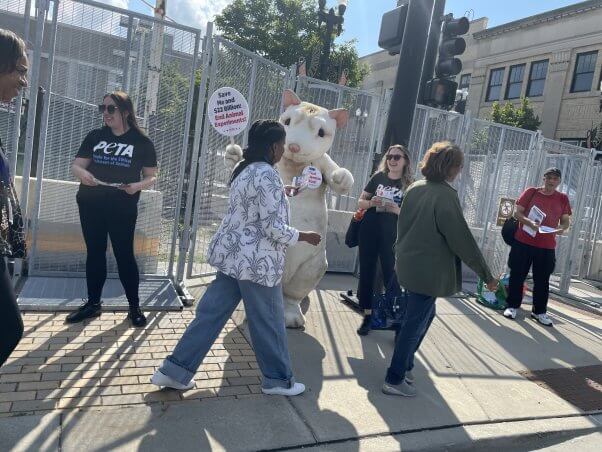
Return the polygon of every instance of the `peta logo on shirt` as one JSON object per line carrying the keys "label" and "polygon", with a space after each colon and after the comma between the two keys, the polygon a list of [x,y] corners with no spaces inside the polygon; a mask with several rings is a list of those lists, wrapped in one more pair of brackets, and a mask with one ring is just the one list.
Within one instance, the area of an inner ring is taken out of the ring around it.
{"label": "peta logo on shirt", "polygon": [[392,186],[386,186],[382,184],[379,184],[376,191],[376,195],[380,197],[389,199],[400,205],[402,200],[403,192],[402,190],[396,187]]}
{"label": "peta logo on shirt", "polygon": [[132,158],[133,156],[134,147],[132,144],[116,143],[109,143],[105,141],[100,141],[93,149],[94,153],[101,150],[104,155],[110,155],[126,157]]}

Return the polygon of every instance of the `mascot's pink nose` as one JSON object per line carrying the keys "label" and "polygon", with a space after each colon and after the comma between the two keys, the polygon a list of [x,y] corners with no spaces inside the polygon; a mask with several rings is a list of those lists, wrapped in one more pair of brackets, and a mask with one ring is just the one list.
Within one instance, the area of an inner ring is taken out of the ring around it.
{"label": "mascot's pink nose", "polygon": [[289,152],[296,153],[300,152],[301,149],[299,145],[294,143],[292,143],[288,145]]}

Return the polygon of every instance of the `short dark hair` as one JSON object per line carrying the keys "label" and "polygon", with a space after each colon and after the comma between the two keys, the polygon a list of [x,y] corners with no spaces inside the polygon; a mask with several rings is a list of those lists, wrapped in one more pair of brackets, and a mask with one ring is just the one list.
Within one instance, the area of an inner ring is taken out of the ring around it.
{"label": "short dark hair", "polygon": [[458,167],[462,165],[464,160],[464,156],[462,150],[456,145],[448,141],[434,143],[425,155],[420,164],[421,172],[427,180],[435,182],[442,182],[448,179],[452,168]]}
{"label": "short dark hair", "polygon": [[23,40],[12,31],[4,29],[0,29],[0,47],[2,51],[0,54],[0,74],[9,73],[15,71],[18,61],[21,57],[26,56],[26,46]]}

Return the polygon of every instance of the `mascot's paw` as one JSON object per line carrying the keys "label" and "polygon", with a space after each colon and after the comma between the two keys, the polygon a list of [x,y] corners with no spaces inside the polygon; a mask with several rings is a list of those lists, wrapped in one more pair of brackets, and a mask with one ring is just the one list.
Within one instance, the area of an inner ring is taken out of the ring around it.
{"label": "mascot's paw", "polygon": [[242,159],[242,150],[240,146],[235,144],[229,144],[226,148],[224,159],[224,163],[227,169],[233,169],[236,164]]}
{"label": "mascot's paw", "polygon": [[332,173],[332,187],[338,194],[347,193],[351,189],[354,183],[354,179],[350,171],[344,168],[339,168]]}
{"label": "mascot's paw", "polygon": [[303,314],[299,303],[289,301],[285,303],[285,323],[287,328],[302,328],[305,324],[305,318]]}

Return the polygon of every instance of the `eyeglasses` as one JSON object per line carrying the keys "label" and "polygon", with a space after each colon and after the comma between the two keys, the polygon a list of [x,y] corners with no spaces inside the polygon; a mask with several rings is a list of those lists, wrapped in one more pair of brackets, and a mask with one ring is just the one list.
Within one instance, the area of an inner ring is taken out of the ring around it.
{"label": "eyeglasses", "polygon": [[113,114],[114,112],[118,110],[117,106],[113,105],[108,105],[100,104],[99,106],[98,104],[98,109],[99,113],[103,114],[105,111],[106,110],[109,114]]}
{"label": "eyeglasses", "polygon": [[405,156],[398,154],[390,154],[386,156],[386,160],[388,161],[391,160],[398,161],[402,158],[406,159],[405,158]]}

